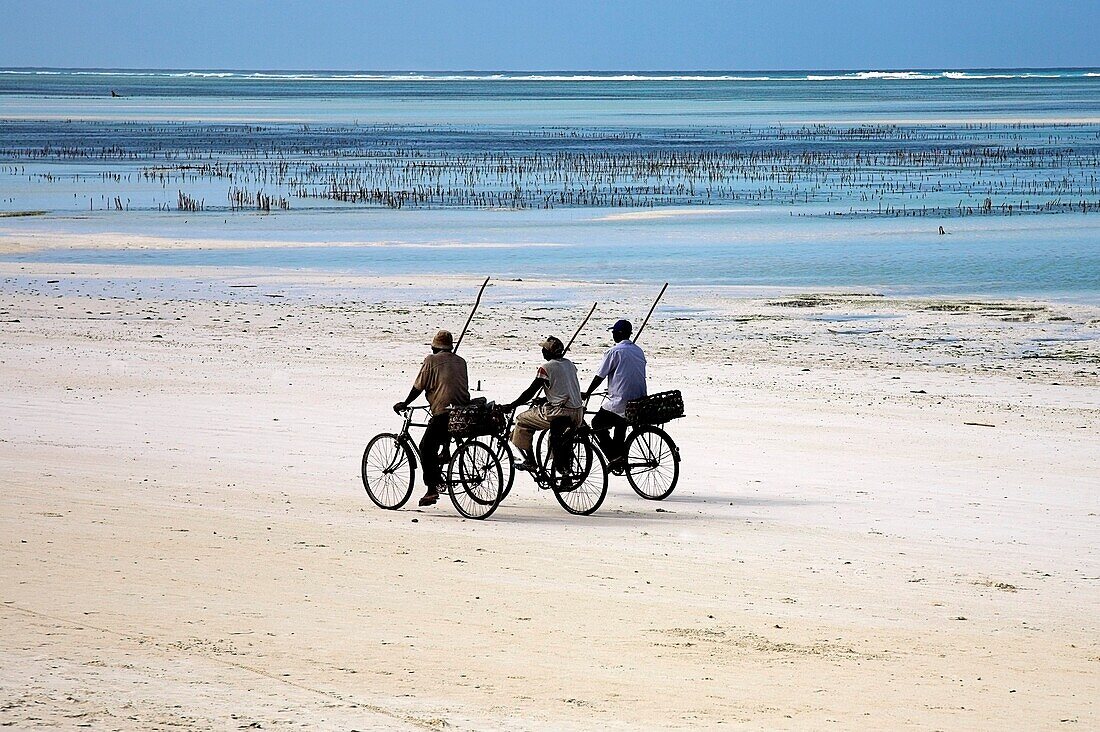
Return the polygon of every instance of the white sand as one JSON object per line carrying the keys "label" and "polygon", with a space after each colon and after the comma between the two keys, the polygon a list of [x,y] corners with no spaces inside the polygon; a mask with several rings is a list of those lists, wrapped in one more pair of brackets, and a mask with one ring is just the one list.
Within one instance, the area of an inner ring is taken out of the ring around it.
{"label": "white sand", "polygon": [[[969,304],[834,296],[811,301],[673,289],[645,337],[653,388],[681,387],[690,416],[670,426],[684,456],[682,485],[662,504],[641,501],[620,478],[595,517],[571,517],[521,475],[511,497],[488,522],[462,521],[447,502],[427,510],[380,511],[365,496],[358,476],[360,451],[371,434],[399,426],[388,406],[405,395],[428,332],[460,325],[475,284],[469,280],[298,278],[285,274],[1,264],[0,274],[0,542],[0,723],[18,728],[175,729],[526,729],[747,728],[1094,729],[1100,726],[1100,439],[1100,310],[1085,307]],[[529,380],[538,338],[572,329],[586,301],[601,300],[601,322],[645,312],[648,289],[498,282],[462,350],[489,397],[512,399]],[[605,336],[593,325],[573,352],[586,376],[597,361]],[[880,319],[818,320],[813,318],[870,314]]]}

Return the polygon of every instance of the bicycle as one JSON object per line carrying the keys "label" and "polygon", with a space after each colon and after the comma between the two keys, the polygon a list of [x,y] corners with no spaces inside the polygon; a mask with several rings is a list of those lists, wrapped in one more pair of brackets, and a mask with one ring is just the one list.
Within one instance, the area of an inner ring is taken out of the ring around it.
{"label": "bicycle", "polygon": [[[651,424],[631,424],[624,443],[624,462],[619,470],[612,469],[612,474],[624,475],[634,491],[643,498],[649,500],[662,500],[670,495],[677,485],[679,476],[680,452],[678,446],[663,428],[664,423]],[[543,439],[541,434],[536,452],[543,455],[547,449],[542,445]],[[598,440],[591,441],[606,461]],[[593,415],[598,412],[586,409],[585,415]],[[607,392],[602,392],[591,396],[607,396]]]}
{"label": "bicycle", "polygon": [[[403,425],[399,433],[381,433],[371,439],[364,450],[361,467],[362,478],[366,492],[373,502],[383,509],[396,510],[404,506],[412,494],[418,462],[424,464],[417,445],[410,435],[410,427],[427,428],[427,422],[413,422],[415,412],[428,412],[429,406],[405,408]],[[446,476],[439,492],[448,494],[457,511],[466,518],[486,519],[495,512],[503,496],[503,472],[495,451],[475,438],[458,438],[451,436],[444,447]]]}
{"label": "bicycle", "polygon": [[[551,438],[558,443],[557,460],[550,459],[548,446],[544,456],[536,449],[536,466],[530,475],[540,489],[551,490],[559,503],[567,512],[577,515],[589,515],[598,510],[606,496],[608,482],[606,459],[593,442],[589,426],[583,423],[577,427],[565,424],[568,418],[558,418],[564,421],[552,425],[550,429],[540,432],[538,445]],[[494,437],[496,454],[501,463],[508,462],[510,477],[500,499],[507,497],[514,482],[515,460],[508,437],[513,430],[517,410],[513,409],[509,414],[504,430]],[[530,403],[537,404],[539,399]]]}

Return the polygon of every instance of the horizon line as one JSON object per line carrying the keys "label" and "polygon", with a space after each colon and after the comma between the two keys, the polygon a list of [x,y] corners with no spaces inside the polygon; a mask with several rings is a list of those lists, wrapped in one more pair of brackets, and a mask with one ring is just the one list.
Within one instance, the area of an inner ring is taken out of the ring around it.
{"label": "horizon line", "polygon": [[726,68],[666,68],[662,69],[624,68],[552,68],[530,69],[472,68],[443,69],[439,68],[377,68],[373,69],[353,68],[270,68],[248,67],[157,67],[135,66],[15,66],[1,65],[0,71],[108,71],[225,72],[388,74],[712,74],[733,73],[866,72],[902,73],[907,72],[990,71],[1082,71],[1100,69],[1100,66],[913,66],[903,67],[875,66],[819,68],[754,68],[748,69]]}

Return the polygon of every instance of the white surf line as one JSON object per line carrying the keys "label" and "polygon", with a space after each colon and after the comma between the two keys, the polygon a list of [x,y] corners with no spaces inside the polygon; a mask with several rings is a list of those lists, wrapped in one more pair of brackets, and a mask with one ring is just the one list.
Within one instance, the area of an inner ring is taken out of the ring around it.
{"label": "white surf line", "polygon": [[276,675],[265,670],[198,651],[193,651],[166,645],[152,638],[137,636],[96,625],[36,611],[17,605],[13,602],[3,601],[0,607],[15,610],[30,616],[50,620],[68,625],[78,630],[89,629],[120,638],[140,646],[151,645],[170,655],[181,653],[198,656],[222,665],[239,669],[305,691],[330,698],[351,706],[389,717],[425,729],[438,730],[438,725],[431,722],[378,705],[350,699],[338,693],[314,687]]}
{"label": "white surf line", "polygon": [[636,211],[609,214],[593,218],[592,221],[614,221],[651,220],[671,218],[753,212],[760,210],[741,207],[723,206],[684,208],[670,208],[658,210]]}

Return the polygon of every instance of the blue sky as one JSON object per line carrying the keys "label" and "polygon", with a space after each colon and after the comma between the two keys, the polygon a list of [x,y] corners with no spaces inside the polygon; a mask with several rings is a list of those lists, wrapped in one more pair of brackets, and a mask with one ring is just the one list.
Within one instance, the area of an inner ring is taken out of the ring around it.
{"label": "blue sky", "polygon": [[368,70],[532,70],[877,69],[1009,67],[1100,66],[1100,0],[877,0],[820,1],[608,0],[485,1],[321,2],[230,0],[108,0],[102,3],[70,0],[0,0],[0,66],[117,67]]}

